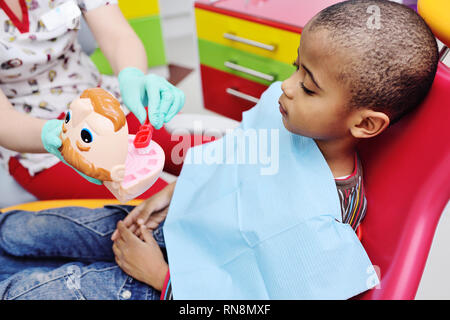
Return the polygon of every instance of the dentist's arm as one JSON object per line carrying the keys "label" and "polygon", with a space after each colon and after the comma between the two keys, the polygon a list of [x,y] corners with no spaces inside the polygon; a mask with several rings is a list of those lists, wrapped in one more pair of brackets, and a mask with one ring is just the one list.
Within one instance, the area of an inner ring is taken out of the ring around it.
{"label": "dentist's arm", "polygon": [[[62,120],[41,120],[19,112],[15,110],[2,91],[0,89],[0,146],[14,151],[26,153],[44,153],[48,152],[53,154],[63,161],[59,149],[61,145],[60,135],[62,128]],[[101,181],[88,177],[77,171],[81,175],[90,182],[101,185]]]}
{"label": "dentist's arm", "polygon": [[133,67],[138,69],[145,73],[147,72],[147,58],[144,46],[121,12],[118,5],[107,5],[85,12],[84,16],[101,50],[109,62],[115,74],[118,75],[121,70],[127,67]]}
{"label": "dentist's arm", "polygon": [[4,147],[11,150],[19,152],[38,153],[42,153],[46,152],[41,139],[41,133],[46,121],[35,118],[15,110],[3,92],[0,89],[0,146]]}

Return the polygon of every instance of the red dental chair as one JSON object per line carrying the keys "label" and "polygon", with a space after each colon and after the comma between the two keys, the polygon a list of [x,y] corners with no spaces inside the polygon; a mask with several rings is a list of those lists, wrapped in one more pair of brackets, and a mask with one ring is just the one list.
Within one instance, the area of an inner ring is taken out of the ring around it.
{"label": "red dental chair", "polygon": [[365,169],[365,185],[368,202],[368,209],[365,219],[362,223],[362,243],[372,262],[381,273],[381,286],[363,294],[358,298],[367,299],[414,299],[425,265],[439,218],[450,197],[450,69],[444,65],[440,64],[433,87],[426,100],[420,108],[378,137],[360,146],[360,155]]}
{"label": "red dental chair", "polygon": [[[378,137],[366,142],[360,146],[360,156],[364,165],[366,194],[368,195],[368,210],[365,219],[362,223],[362,243],[372,262],[380,272],[381,280],[380,286],[358,296],[359,299],[414,299],[426,262],[437,225],[442,212],[450,197],[450,68],[440,62],[432,89],[423,103],[417,110],[403,119]],[[450,42],[450,3],[446,0],[419,0],[418,6],[419,12],[429,24],[435,34],[448,46]],[[443,55],[445,48],[440,52]]]}

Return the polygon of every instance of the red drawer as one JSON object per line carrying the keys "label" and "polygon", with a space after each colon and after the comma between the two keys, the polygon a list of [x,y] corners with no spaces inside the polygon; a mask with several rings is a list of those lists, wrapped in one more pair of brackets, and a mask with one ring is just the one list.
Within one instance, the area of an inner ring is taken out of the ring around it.
{"label": "red drawer", "polygon": [[267,89],[267,86],[212,68],[204,65],[200,66],[205,108],[238,121],[242,121],[242,113],[255,105],[257,101],[251,101],[259,98],[263,92]]}

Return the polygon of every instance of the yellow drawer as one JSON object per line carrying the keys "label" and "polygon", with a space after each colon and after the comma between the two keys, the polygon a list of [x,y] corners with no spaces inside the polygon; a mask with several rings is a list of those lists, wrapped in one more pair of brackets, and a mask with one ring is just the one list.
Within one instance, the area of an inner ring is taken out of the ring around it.
{"label": "yellow drawer", "polygon": [[294,62],[297,56],[297,50],[300,40],[300,34],[257,23],[197,8],[195,10],[197,29],[197,34],[199,38],[217,43],[255,54],[290,64]]}
{"label": "yellow drawer", "polygon": [[119,6],[124,16],[128,19],[146,17],[159,14],[159,9],[158,0],[119,0]]}

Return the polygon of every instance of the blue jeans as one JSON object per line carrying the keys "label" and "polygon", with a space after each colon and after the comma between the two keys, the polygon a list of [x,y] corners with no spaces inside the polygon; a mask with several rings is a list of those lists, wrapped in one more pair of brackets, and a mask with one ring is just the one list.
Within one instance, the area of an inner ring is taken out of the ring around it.
{"label": "blue jeans", "polygon": [[[36,212],[16,211],[0,214],[0,299],[117,299],[154,300],[159,299],[161,293],[149,286],[132,278],[123,272],[114,261],[110,237],[116,226],[118,221],[123,219],[133,207],[127,206],[105,206],[104,208],[90,209],[79,207],[67,207]],[[162,224],[152,233],[165,255],[165,248]]]}

